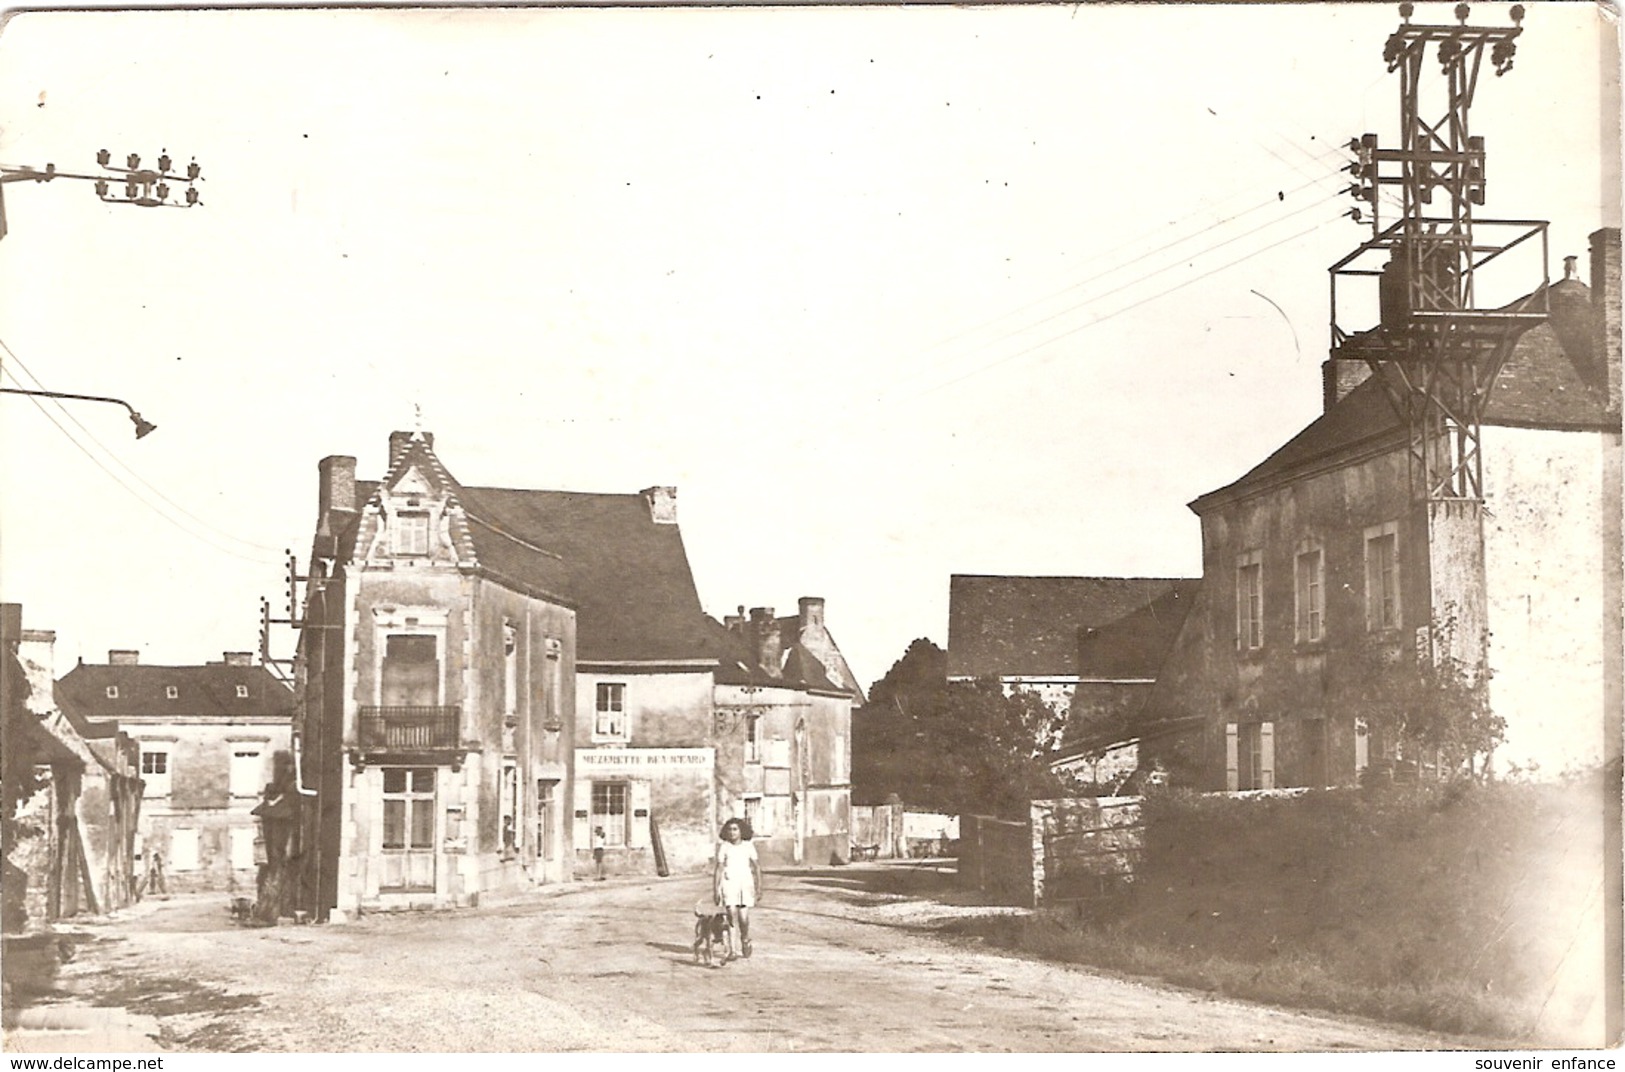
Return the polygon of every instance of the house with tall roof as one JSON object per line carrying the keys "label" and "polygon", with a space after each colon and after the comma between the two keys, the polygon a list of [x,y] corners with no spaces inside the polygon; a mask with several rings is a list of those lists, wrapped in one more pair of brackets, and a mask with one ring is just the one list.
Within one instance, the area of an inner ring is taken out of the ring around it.
{"label": "house with tall roof", "polygon": [[250,896],[256,888],[260,851],[257,847],[258,825],[252,813],[270,776],[273,754],[289,747],[294,697],[289,687],[245,653],[226,652],[220,661],[194,665],[141,664],[137,649],[110,650],[107,664],[79,663],[56,684],[64,709],[77,712],[93,723],[115,724],[137,742],[142,786],[136,850],[140,875],[161,866],[168,891],[236,890]]}
{"label": "house with tall roof", "polygon": [[1619,756],[1621,698],[1621,466],[1619,229],[1608,228],[1591,235],[1591,286],[1582,283],[1572,257],[1567,277],[1548,288],[1550,316],[1518,337],[1490,392],[1482,422],[1483,570],[1453,570],[1450,526],[1430,526],[1429,505],[1412,500],[1407,473],[1407,431],[1380,381],[1362,361],[1326,361],[1323,414],[1238,480],[1189,504],[1201,521],[1204,581],[1144,710],[1148,724],[1186,721],[1197,729],[1162,740],[1157,755],[1184,779],[1204,788],[1233,790],[1347,784],[1395,764],[1426,770],[1436,757],[1403,755],[1358,713],[1369,680],[1420,657],[1434,631],[1467,608],[1485,626],[1489,708],[1506,722],[1505,738],[1492,757],[1496,770],[1556,774]]}
{"label": "house with tall roof", "polygon": [[[1185,578],[957,575],[950,578],[948,648],[948,679],[998,678],[1009,692],[1017,688],[1038,695],[1069,722],[1074,717],[1100,717],[1129,703],[1143,680],[1122,675],[1142,672],[1144,666],[1128,667],[1127,662],[1147,663],[1146,652],[1122,652],[1118,647],[1149,638],[1155,631],[1120,629],[1109,643],[1091,638],[1115,622],[1158,605],[1145,621],[1152,623],[1184,609],[1194,583]],[[1154,664],[1160,657],[1160,649],[1148,659]]]}
{"label": "house with tall roof", "polygon": [[[296,671],[303,700],[293,736],[300,779],[300,901],[322,919],[366,909],[471,904],[482,894],[593,873],[594,832],[602,828],[608,873],[646,873],[704,866],[710,860],[720,819],[759,808],[764,855],[795,862],[846,849],[850,703],[862,694],[822,621],[822,601],[805,601],[802,624],[770,669],[738,656],[740,640],[702,610],[676,514],[676,489],[660,485],[625,494],[462,485],[444,468],[429,433],[393,433],[387,472],[381,481],[357,481],[355,459],[338,455],[321,461],[318,509]],[[730,691],[767,684],[799,695],[797,719],[732,717],[766,700],[736,700]]]}
{"label": "house with tall roof", "polygon": [[319,919],[344,920],[366,910],[473,905],[485,894],[568,878],[574,851],[563,810],[571,801],[577,609],[569,563],[459,485],[434,454],[432,433],[392,433],[383,479],[359,482],[353,456],[330,456],[319,463],[318,508],[295,663],[299,705],[293,727],[297,836],[286,855],[297,875],[290,901]]}
{"label": "house with tall roof", "polygon": [[853,710],[864,702],[863,691],[827,626],[823,598],[801,597],[796,616],[776,616],[769,606],[725,617],[715,687],[719,812],[746,820],[763,861],[792,864],[846,861],[851,847],[851,727]]}

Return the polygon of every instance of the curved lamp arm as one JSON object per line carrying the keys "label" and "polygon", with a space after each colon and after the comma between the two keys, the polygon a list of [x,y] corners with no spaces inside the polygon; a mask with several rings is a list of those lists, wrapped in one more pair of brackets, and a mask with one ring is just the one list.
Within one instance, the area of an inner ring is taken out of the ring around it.
{"label": "curved lamp arm", "polygon": [[123,400],[111,397],[14,388],[0,387],[0,393],[6,393],[30,396],[112,403],[125,407],[135,427],[135,435],[138,440],[155,430],[157,426],[147,421],[128,403]]}

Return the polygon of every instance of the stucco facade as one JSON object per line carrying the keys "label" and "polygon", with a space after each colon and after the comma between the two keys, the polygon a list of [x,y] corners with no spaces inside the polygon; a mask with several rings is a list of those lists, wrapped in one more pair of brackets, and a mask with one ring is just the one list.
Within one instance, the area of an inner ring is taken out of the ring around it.
{"label": "stucco facade", "polygon": [[58,685],[66,701],[95,721],[113,720],[139,745],[139,773],[143,783],[135,855],[136,877],[156,884],[159,871],[169,892],[219,890],[253,897],[264,856],[253,811],[271,775],[273,753],[290,747],[293,692],[245,653],[226,653],[220,662],[181,666],[143,665],[134,649],[110,652],[108,664],[78,664]]}
{"label": "stucco facade", "polygon": [[1494,759],[1501,770],[1528,769],[1554,774],[1595,763],[1605,754],[1607,731],[1601,712],[1618,711],[1617,697],[1620,600],[1620,433],[1507,427],[1485,429],[1485,474],[1488,509],[1485,525],[1486,602],[1489,631],[1490,696],[1493,708],[1507,719],[1507,734]]}
{"label": "stucco facade", "polygon": [[298,903],[320,918],[343,920],[361,911],[475,905],[482,895],[568,879],[572,830],[564,815],[572,794],[575,613],[570,601],[545,587],[560,572],[554,559],[532,550],[534,569],[519,577],[513,563],[481,545],[502,536],[484,531],[423,434],[393,434],[388,472],[381,482],[357,485],[353,458],[333,457],[322,462],[318,527],[304,611],[298,671],[303,702],[296,728],[301,789]]}
{"label": "stucco facade", "polygon": [[1618,230],[1593,235],[1595,296],[1573,275],[1551,289],[1551,318],[1519,336],[1494,385],[1483,420],[1483,501],[1421,503],[1411,498],[1405,433],[1380,383],[1333,359],[1326,367],[1327,409],[1321,417],[1240,480],[1191,503],[1202,524],[1204,585],[1147,704],[1147,724],[1193,719],[1199,729],[1160,741],[1156,756],[1186,780],[1211,790],[1347,784],[1366,769],[1398,760],[1425,773],[1436,756],[1402,756],[1358,715],[1372,685],[1398,666],[1438,656],[1442,642],[1468,666],[1487,664],[1489,706],[1506,724],[1505,738],[1490,758],[1496,772],[1552,775],[1618,756],[1621,583],[1619,341]]}

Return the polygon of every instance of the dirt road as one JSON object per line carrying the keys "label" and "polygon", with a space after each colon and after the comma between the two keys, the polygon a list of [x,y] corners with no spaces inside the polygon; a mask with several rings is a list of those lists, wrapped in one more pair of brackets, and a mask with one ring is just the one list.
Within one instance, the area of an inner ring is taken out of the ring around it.
{"label": "dirt road", "polygon": [[469,911],[367,916],[350,925],[245,929],[230,923],[224,895],[179,898],[116,921],[86,927],[57,984],[83,1001],[114,1005],[157,1019],[159,1045],[175,1050],[332,1051],[1022,1051],[1399,1050],[1473,1047],[1473,1042],[1401,1028],[1232,1002],[1013,956],[934,933],[934,925],[965,913],[1007,910],[955,906],[951,875],[900,863],[772,874],[754,921],[754,957],[719,967],[698,966],[691,955],[692,905],[710,892],[704,877],[574,884]]}

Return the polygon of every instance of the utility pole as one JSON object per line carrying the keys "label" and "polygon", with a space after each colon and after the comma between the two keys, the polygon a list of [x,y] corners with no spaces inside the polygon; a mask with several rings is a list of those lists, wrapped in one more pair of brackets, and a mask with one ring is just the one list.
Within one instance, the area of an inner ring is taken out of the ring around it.
{"label": "utility pole", "polygon": [[[1348,190],[1371,215],[1372,237],[1331,267],[1331,358],[1365,361],[1407,429],[1410,498],[1427,535],[1432,611],[1455,623],[1447,653],[1471,666],[1483,658],[1485,641],[1482,424],[1491,391],[1508,355],[1523,332],[1545,321],[1550,310],[1546,221],[1477,219],[1475,209],[1486,201],[1485,141],[1470,132],[1469,113],[1486,59],[1498,77],[1511,71],[1525,8],[1510,9],[1511,27],[1470,26],[1468,4],[1455,5],[1456,25],[1412,23],[1413,3],[1400,4],[1402,23],[1386,41],[1383,57],[1390,71],[1400,74],[1399,146],[1385,149],[1371,132],[1350,141],[1355,181]],[[1399,219],[1385,227],[1380,220],[1379,198],[1384,187],[1397,187],[1401,193]],[[1494,306],[1480,296],[1491,283],[1522,297]],[[1376,304],[1378,324],[1351,331],[1348,321]],[[1365,284],[1363,308],[1347,301],[1352,284]],[[1540,264],[1530,271],[1516,266],[1526,254],[1538,254]],[[1429,55],[1438,63],[1437,75],[1427,76]],[[1443,656],[1433,636],[1433,656]]]}
{"label": "utility pole", "polygon": [[[112,165],[110,151],[103,149],[97,153],[97,163],[103,169],[101,173],[79,173],[58,171],[53,163],[48,163],[41,169],[30,166],[0,165],[0,239],[7,231],[3,194],[3,185],[28,181],[44,183],[62,179],[92,182],[100,200],[107,203],[155,207],[192,208],[202,203],[196,184],[201,180],[201,169],[194,157],[181,171],[166,151],[161,153],[154,168],[142,168],[139,154],[129,153],[123,167]],[[122,198],[113,193],[115,186],[122,186]]]}

